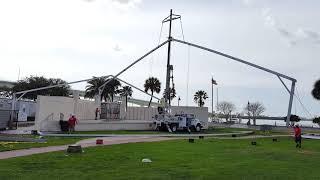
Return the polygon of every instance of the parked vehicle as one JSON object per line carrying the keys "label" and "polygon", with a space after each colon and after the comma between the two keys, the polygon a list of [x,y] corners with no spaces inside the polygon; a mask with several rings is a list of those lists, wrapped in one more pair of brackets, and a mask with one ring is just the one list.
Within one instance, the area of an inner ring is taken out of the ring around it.
{"label": "parked vehicle", "polygon": [[170,132],[175,132],[178,130],[186,130],[190,132],[192,131],[199,132],[200,132],[203,127],[203,126],[198,118],[197,120],[193,114],[178,114],[174,115],[166,114],[159,114],[154,116],[154,126],[156,130],[166,130]]}

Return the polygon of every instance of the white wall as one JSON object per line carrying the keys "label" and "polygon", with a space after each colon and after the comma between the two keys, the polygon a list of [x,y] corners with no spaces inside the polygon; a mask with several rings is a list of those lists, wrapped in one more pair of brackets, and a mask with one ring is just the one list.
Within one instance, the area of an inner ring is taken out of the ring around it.
{"label": "white wall", "polygon": [[50,96],[37,96],[37,106],[35,122],[36,128],[43,131],[60,131],[59,119],[60,121],[60,114],[61,112],[64,116],[63,120],[68,120],[71,114],[75,114],[79,121],[84,120],[89,120],[89,119],[93,120],[95,117],[95,109],[99,106],[93,101],[83,100],[66,97]]}
{"label": "white wall", "polygon": [[120,108],[120,118],[124,120],[147,120],[151,121],[153,120],[152,117],[157,114],[157,110],[156,108],[140,107],[129,107],[128,107],[126,112],[125,109],[126,108]]}
{"label": "white wall", "polygon": [[[81,130],[86,129],[86,126],[94,127],[98,127],[106,130],[108,130],[109,126],[106,126],[101,123],[101,127],[99,127],[98,121],[94,121],[95,115],[95,110],[97,107],[100,108],[98,104],[93,101],[83,100],[76,98],[63,97],[51,96],[38,96],[37,100],[35,125],[36,125],[37,130],[44,131],[60,131],[60,127],[59,123],[60,117],[61,112],[64,116],[63,120],[68,120],[70,114],[74,113],[80,122],[79,127]],[[144,121],[143,125],[137,125],[137,123],[132,124],[128,125],[125,124],[119,125],[114,124],[113,128],[109,127],[112,129],[137,129],[139,126],[143,129],[151,127],[145,121],[149,121],[152,122],[152,117],[158,113],[157,108],[137,107],[128,107],[126,112],[123,103],[120,107],[120,120],[135,121]],[[195,114],[196,118],[198,118],[206,128],[208,120],[208,107],[201,107],[172,106],[172,114],[181,113],[186,113]],[[94,126],[88,125],[94,123],[96,124]]]}
{"label": "white wall", "polygon": [[[158,113],[157,108],[139,107],[128,107],[126,112],[124,107],[122,105],[120,108],[120,118],[124,120],[148,120],[153,121],[152,117]],[[197,117],[196,118],[200,120],[205,127],[206,128],[207,128],[208,118],[208,107],[200,107],[180,106],[172,106],[171,108],[172,114],[179,114],[184,113],[189,114],[193,114]]]}

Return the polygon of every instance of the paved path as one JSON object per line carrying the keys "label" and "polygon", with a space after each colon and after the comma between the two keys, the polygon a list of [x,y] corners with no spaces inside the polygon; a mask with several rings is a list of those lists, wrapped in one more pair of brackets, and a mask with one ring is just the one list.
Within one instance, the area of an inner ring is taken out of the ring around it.
{"label": "paved path", "polygon": [[253,133],[253,131],[233,131],[235,132],[227,133],[210,133],[212,134],[198,133],[183,134],[175,133],[166,133],[160,134],[162,133],[156,134],[64,134],[46,133],[42,133],[39,135],[44,136],[63,137],[197,137],[201,136],[212,137],[216,136],[239,135],[248,135]]}
{"label": "paved path", "polygon": [[[129,143],[144,142],[150,142],[168,140],[173,139],[175,138],[157,137],[149,137],[145,136],[147,137],[112,137],[94,138],[83,140],[80,141],[75,144],[80,145],[83,147],[90,147],[97,146],[95,142],[96,142],[96,139],[103,139],[104,143],[104,145],[121,144]],[[69,145],[63,145],[59,146],[50,146],[48,147],[34,148],[17,150],[0,152],[0,159],[5,159],[17,157],[26,156],[34,154],[38,154],[57,151],[61,151],[66,150]],[[104,146],[102,145],[97,145],[100,146]]]}

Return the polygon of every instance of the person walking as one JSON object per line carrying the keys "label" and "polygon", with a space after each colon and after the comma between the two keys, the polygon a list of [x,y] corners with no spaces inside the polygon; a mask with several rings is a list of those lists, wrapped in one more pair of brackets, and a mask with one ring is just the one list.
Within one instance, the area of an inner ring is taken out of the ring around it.
{"label": "person walking", "polygon": [[100,112],[99,108],[96,108],[95,113],[95,120],[99,119],[98,118],[99,112]]}
{"label": "person walking", "polygon": [[77,121],[77,117],[76,119],[75,115],[72,114],[68,121],[69,127],[69,133],[76,131],[75,130],[75,126],[78,122]]}
{"label": "person walking", "polygon": [[294,133],[295,137],[296,148],[299,148],[297,147],[301,148],[301,139],[302,141],[301,132],[301,127],[300,129],[299,125],[295,125],[294,129]]}

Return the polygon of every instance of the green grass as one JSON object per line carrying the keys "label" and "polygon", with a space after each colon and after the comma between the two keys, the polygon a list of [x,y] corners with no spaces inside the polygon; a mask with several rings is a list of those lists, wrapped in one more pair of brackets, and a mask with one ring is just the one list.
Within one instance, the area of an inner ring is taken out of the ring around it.
{"label": "green grass", "polygon": [[[48,141],[44,142],[1,142],[0,140],[0,152],[3,151],[8,151],[12,150],[25,149],[37,147],[41,147],[52,146],[61,145],[72,144],[84,138],[73,138],[66,137],[68,138],[62,137],[47,137],[45,139]],[[27,137],[32,137],[37,138],[37,136],[31,136],[31,135]]]}
{"label": "green grass", "polygon": [[[0,152],[3,151],[8,151],[12,150],[25,149],[37,147],[43,147],[61,145],[72,144],[84,138],[68,137],[45,137],[46,140],[47,138],[47,142],[43,143],[34,142],[1,142],[0,140]],[[159,131],[137,131],[123,130],[119,130],[117,131],[93,131],[75,132],[72,134],[166,134],[169,132]],[[226,133],[236,131],[240,129],[230,128],[219,128],[217,129],[210,129],[202,131],[201,133]],[[38,138],[38,136],[30,135],[0,135],[2,136],[21,137],[34,138]],[[176,132],[179,133],[184,134],[188,132]]]}
{"label": "green grass", "polygon": [[[46,140],[47,138],[47,142],[43,143],[20,142],[1,142],[0,140],[0,152],[3,151],[15,150],[20,149],[26,149],[36,147],[42,147],[60,145],[72,144],[84,138],[68,137],[45,137]],[[75,132],[72,134],[166,134],[169,132],[159,131],[144,131],[122,130],[118,130],[116,131],[93,131]],[[213,133],[219,134],[220,133],[231,133],[237,131],[250,131],[250,129],[227,128],[226,128],[209,128],[209,129],[201,131],[200,133],[208,134]],[[266,133],[259,131],[254,131],[255,134],[260,135],[280,134],[284,134],[284,132],[273,132]],[[0,135],[1,136],[10,136],[21,137],[34,138],[38,138],[38,136],[28,135]],[[181,131],[180,132],[176,132],[176,134],[188,134],[187,132]],[[225,136],[229,138],[230,135]],[[242,135],[240,136],[244,136],[246,135]],[[195,133],[197,132],[192,132]]]}
{"label": "green grass", "polygon": [[[189,143],[185,140],[178,140],[148,143],[140,143],[116,145],[91,148],[86,148],[84,153],[71,155],[66,156],[65,152],[56,152],[3,160],[0,161],[0,180],[13,179],[44,179],[48,180],[53,179],[211,179],[228,180],[232,179],[255,180],[281,180],[288,179],[293,180],[300,179],[307,180],[319,179],[320,173],[317,167],[320,161],[320,141],[314,140],[303,140],[303,149],[296,149],[292,138],[279,138],[279,142],[272,142],[271,138],[257,139],[258,145],[254,146],[250,145],[251,140],[228,140],[210,139],[198,140],[194,143]],[[153,162],[149,164],[140,163],[142,158],[150,158]]]}

